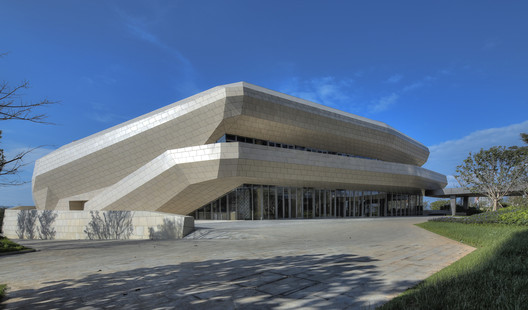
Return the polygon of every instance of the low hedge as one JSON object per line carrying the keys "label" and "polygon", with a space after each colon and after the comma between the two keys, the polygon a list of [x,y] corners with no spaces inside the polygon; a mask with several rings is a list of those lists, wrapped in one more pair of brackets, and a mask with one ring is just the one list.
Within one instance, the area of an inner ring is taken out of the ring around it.
{"label": "low hedge", "polygon": [[490,211],[482,213],[464,217],[443,217],[431,219],[428,221],[444,222],[448,222],[470,224],[500,224],[511,225],[528,226],[528,208],[518,207],[506,207],[508,208],[503,208],[496,211]]}
{"label": "low hedge", "polygon": [[528,208],[524,208],[522,209],[518,209],[513,212],[506,212],[499,215],[499,223],[511,225],[521,225],[528,226]]}
{"label": "low hedge", "polygon": [[0,237],[0,253],[15,252],[26,250],[30,250],[30,249],[12,241],[5,237]]}

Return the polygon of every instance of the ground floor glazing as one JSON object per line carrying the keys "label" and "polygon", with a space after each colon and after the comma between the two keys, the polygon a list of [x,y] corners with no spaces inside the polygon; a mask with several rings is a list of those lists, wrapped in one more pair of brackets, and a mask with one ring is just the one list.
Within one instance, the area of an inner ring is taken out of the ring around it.
{"label": "ground floor glazing", "polygon": [[423,214],[423,196],[415,194],[372,191],[334,190],[310,188],[282,187],[274,186],[245,184],[189,214],[196,219],[229,220],[253,220],[307,218],[357,217],[404,216],[419,215]]}

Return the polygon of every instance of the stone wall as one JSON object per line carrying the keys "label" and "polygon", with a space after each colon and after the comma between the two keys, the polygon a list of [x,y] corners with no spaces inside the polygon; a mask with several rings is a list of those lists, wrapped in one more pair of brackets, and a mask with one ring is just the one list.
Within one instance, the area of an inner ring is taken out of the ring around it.
{"label": "stone wall", "polygon": [[180,239],[194,230],[194,221],[193,217],[157,212],[135,211],[63,211],[41,210],[6,210],[3,225],[3,232],[6,237],[16,239],[89,239],[97,240],[102,239]]}

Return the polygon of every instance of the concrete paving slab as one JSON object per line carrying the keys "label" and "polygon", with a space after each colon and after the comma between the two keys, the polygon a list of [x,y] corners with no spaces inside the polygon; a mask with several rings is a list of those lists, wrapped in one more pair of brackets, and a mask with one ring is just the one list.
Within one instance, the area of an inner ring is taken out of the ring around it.
{"label": "concrete paving slab", "polygon": [[295,220],[241,222],[218,222],[196,221],[197,232],[182,240],[160,241],[20,241],[24,245],[36,248],[38,252],[0,257],[0,282],[9,284],[8,297],[2,304],[6,309],[111,309],[115,308],[140,309],[357,309],[373,307],[386,301],[470,252],[473,248],[423,230],[413,225],[428,219],[423,217],[394,218]]}

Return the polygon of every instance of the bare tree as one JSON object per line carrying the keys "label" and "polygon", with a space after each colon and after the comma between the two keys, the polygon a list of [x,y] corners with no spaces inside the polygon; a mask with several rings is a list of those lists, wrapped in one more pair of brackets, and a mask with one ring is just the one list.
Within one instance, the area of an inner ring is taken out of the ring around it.
{"label": "bare tree", "polygon": [[[27,121],[35,123],[52,124],[46,121],[47,115],[43,114],[35,113],[35,109],[45,106],[57,103],[46,99],[36,102],[26,102],[21,99],[23,90],[29,88],[29,81],[23,81],[19,84],[11,87],[7,81],[0,81],[0,121],[11,120],[18,120]],[[25,165],[23,160],[26,155],[37,148],[33,148],[18,153],[10,158],[6,158],[3,149],[0,149],[0,177],[15,176],[19,173],[21,168]],[[0,181],[0,186],[11,185],[18,185],[26,183],[26,181],[15,179],[11,179],[7,181]],[[6,53],[1,53],[0,58],[6,55]],[[2,133],[0,130],[0,140]]]}

